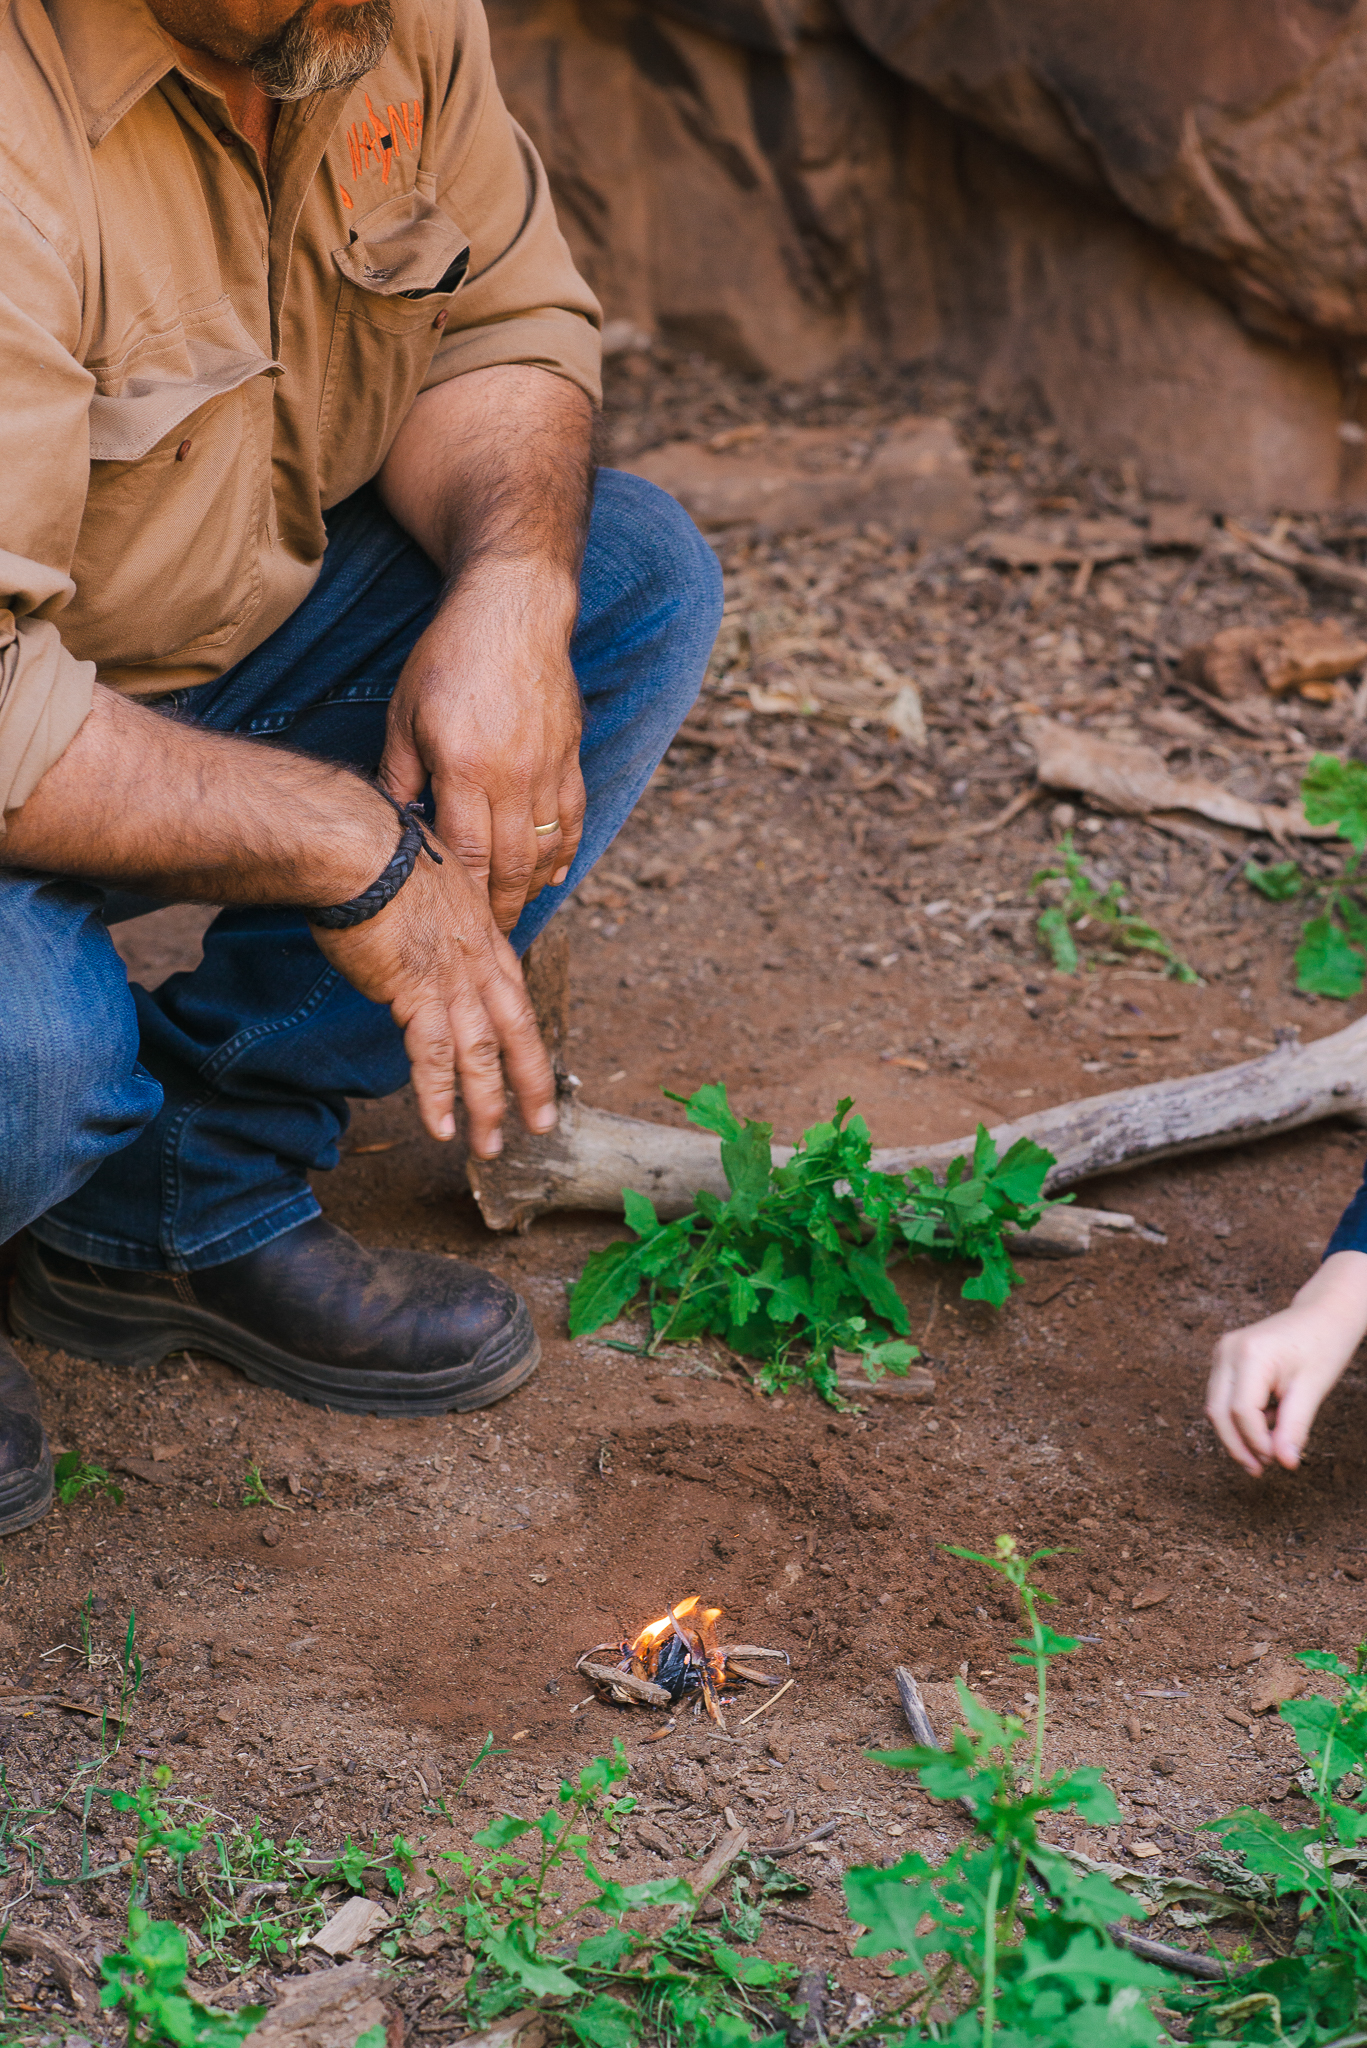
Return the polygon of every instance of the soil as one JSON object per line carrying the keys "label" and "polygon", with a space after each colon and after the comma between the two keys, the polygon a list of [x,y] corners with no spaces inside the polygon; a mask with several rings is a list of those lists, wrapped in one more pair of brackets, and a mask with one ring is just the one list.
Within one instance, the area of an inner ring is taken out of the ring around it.
{"label": "soil", "polygon": [[[395,1422],[305,1410],[204,1357],[178,1357],[137,1378],[25,1344],[53,1439],[115,1469],[126,1504],[89,1497],[0,1546],[0,1658],[15,1691],[57,1698],[0,1708],[0,1748],[10,1799],[45,1807],[97,1749],[88,1707],[112,1695],[130,1608],[147,1671],[108,1784],[165,1761],[179,1790],[238,1820],[333,1852],[348,1835],[456,1846],[495,1811],[539,1811],[562,1775],[622,1738],[645,1825],[626,1823],[615,1874],[656,1876],[713,1840],[729,1807],[761,1844],[838,1819],[837,1834],[790,1862],[813,1890],[765,1919],[764,1951],[833,1970],[847,1993],[883,1991],[878,1965],[851,1960],[839,1878],[851,1864],[947,1848],[958,1820],[862,1751],[904,1742],[891,1668],[910,1665],[944,1734],[960,1673],[998,1706],[1021,1701],[1008,1602],[947,1544],[986,1548],[1000,1530],[1061,1552],[1043,1571],[1083,1648],[1058,1673],[1048,1758],[1104,1764],[1125,1818],[1103,1835],[1061,1822],[1055,1837],[1148,1872],[1193,1873],[1201,1823],[1239,1803],[1295,1798],[1291,1738],[1250,1701],[1267,1669],[1301,1648],[1350,1649],[1367,1631],[1367,1390],[1351,1370],[1325,1409],[1303,1469],[1252,1484],[1222,1454],[1201,1414],[1212,1341],[1283,1302],[1311,1268],[1363,1168],[1362,1134],[1333,1126],[1091,1183],[1086,1200],[1133,1213],[1162,1238],[1108,1237],[1083,1260],[1024,1263],[1021,1288],[1001,1312],[958,1300],[958,1274],[904,1266],[899,1279],[938,1392],[928,1405],[888,1398],[839,1416],[806,1392],[762,1400],[722,1356],[694,1346],[648,1362],[566,1332],[566,1288],[619,1224],[584,1214],[545,1219],[520,1239],[485,1232],[453,1155],[422,1136],[408,1095],[356,1107],[345,1159],[317,1184],[327,1215],[368,1241],[482,1260],[531,1302],[545,1354],[529,1385],[486,1414]],[[880,531],[740,536],[722,542],[731,617],[780,603],[918,679],[931,732],[917,749],[875,727],[755,712],[723,650],[703,701],[619,842],[571,908],[574,1062],[588,1100],[640,1117],[675,1118],[660,1092],[725,1077],[735,1103],[788,1139],[850,1094],[882,1145],[938,1139],[1087,1092],[1231,1062],[1289,1030],[1316,1037],[1364,1009],[1295,996],[1290,959],[1303,912],[1262,902],[1236,876],[1251,842],[1214,826],[1172,832],[1074,809],[1081,843],[1200,971],[1200,987],[1097,956],[1079,979],[1049,969],[1034,940],[1031,881],[1067,820],[1047,795],[995,834],[910,845],[996,814],[1033,776],[1015,719],[1028,703],[1110,737],[1150,739],[1179,710],[1198,735],[1165,746],[1175,765],[1266,800],[1289,797],[1314,745],[1356,746],[1355,699],[1287,709],[1284,745],[1251,743],[1193,704],[1153,661],[1153,632],[1191,554],[1115,563],[1075,599],[1069,579],[997,572],[960,549],[921,556]],[[992,516],[1148,509],[1139,477],[1082,474],[1050,430],[983,415],[952,387],[893,383],[776,391],[689,361],[621,366],[607,423],[617,452],[759,420],[866,425],[908,409],[950,411],[970,446]],[[737,1635],[788,1652],[796,1684],[779,1700],[743,1687],[727,1740],[689,1713],[657,1744],[657,1716],[586,1700],[575,1656],[695,1591],[721,1602]],[[78,1810],[38,1822],[43,1864],[10,1846],[0,1910],[96,1956],[121,1938],[126,1881],[76,1883]],[[1169,628],[1179,646],[1227,624],[1358,613],[1217,557]],[[462,1963],[455,1947],[416,1960],[399,1996],[435,2042]],[[194,945],[198,913],[168,912],[122,938],[135,971],[151,980]],[[6,1962],[8,1991],[36,2015],[67,2009],[36,1966]],[[124,1824],[95,1805],[96,1860],[115,1858]],[[93,1669],[81,1655],[77,1605],[94,1592]],[[1244,1938],[1234,1922],[1175,1936],[1192,1947]],[[241,1505],[251,1464],[281,1506]],[[488,1731],[503,1752],[456,1790]],[[268,1990],[256,1967],[225,1996]]]}

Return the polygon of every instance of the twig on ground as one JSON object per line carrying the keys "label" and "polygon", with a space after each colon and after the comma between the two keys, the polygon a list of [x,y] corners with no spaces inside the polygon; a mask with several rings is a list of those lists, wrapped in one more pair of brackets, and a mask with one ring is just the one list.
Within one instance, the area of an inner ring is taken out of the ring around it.
{"label": "twig on ground", "polygon": [[744,1727],[770,1709],[796,1681],[791,1677],[785,1684],[757,1709],[738,1723],[738,1727]]}
{"label": "twig on ground", "polygon": [[759,1847],[756,1852],[772,1860],[783,1859],[803,1852],[835,1835],[841,1826],[841,1821],[837,1819],[826,1823],[796,1841]]}
{"label": "twig on ground", "polygon": [[947,843],[990,835],[1003,828],[1017,817],[1045,792],[1036,784],[1019,793],[1000,811],[987,820],[934,833],[909,835],[906,844],[909,850],[925,850]]}

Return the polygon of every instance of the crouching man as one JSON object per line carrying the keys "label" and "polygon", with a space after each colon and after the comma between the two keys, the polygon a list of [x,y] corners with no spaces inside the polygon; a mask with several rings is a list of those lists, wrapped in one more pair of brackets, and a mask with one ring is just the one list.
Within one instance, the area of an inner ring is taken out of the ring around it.
{"label": "crouching man", "polygon": [[[0,347],[5,475],[0,527],[0,1242],[27,1227],[10,1313],[19,1332],[66,1351],[136,1367],[194,1345],[305,1401],[393,1415],[475,1407],[502,1397],[534,1370],[538,1346],[524,1303],[479,1268],[412,1252],[370,1252],[321,1218],[307,1175],[335,1163],[349,1095],[383,1097],[411,1078],[426,1129],[451,1138],[459,1093],[474,1153],[498,1152],[506,1077],[531,1128],[554,1124],[553,1079],[521,981],[517,958],[621,828],[697,692],[720,614],[717,564],[679,507],[644,483],[590,466],[599,313],[558,232],[542,167],[497,94],[479,0],[9,0],[0,29],[12,121],[0,143]],[[106,927],[161,900],[220,903],[201,967],[151,993],[129,988]],[[26,1526],[49,1505],[52,1473],[32,1379],[0,1338],[0,1533]]]}

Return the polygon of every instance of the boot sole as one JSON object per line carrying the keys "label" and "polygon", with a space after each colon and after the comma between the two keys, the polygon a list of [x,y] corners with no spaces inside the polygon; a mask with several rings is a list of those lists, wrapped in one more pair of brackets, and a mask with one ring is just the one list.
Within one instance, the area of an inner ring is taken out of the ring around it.
{"label": "boot sole", "polygon": [[0,1536],[17,1533],[42,1518],[52,1505],[54,1487],[52,1456],[45,1441],[40,1467],[32,1470],[9,1474],[0,1480]]}
{"label": "boot sole", "polygon": [[274,1387],[305,1403],[349,1413],[402,1416],[473,1410],[499,1401],[525,1381],[538,1365],[542,1351],[526,1304],[519,1299],[514,1317],[462,1365],[425,1373],[343,1370],[286,1353],[208,1310],[174,1301],[136,1300],[93,1285],[83,1285],[48,1275],[31,1245],[25,1245],[10,1301],[10,1321],[21,1334],[67,1353],[135,1369],[150,1367],[176,1351],[201,1350],[231,1365],[258,1384]]}

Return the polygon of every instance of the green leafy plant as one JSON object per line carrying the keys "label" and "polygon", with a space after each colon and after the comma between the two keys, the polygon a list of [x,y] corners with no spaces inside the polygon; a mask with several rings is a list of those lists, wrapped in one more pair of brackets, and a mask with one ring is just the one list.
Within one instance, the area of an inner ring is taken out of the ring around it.
{"label": "green leafy plant", "polygon": [[1143,917],[1124,908],[1126,891],[1123,882],[1114,879],[1102,889],[1092,878],[1070,832],[1064,835],[1055,851],[1055,865],[1041,869],[1032,877],[1032,889],[1059,883],[1067,885],[1062,900],[1043,908],[1036,923],[1037,935],[1057,970],[1077,976],[1082,962],[1076,936],[1093,927],[1109,949],[1101,952],[1102,960],[1124,957],[1113,952],[1116,945],[1130,952],[1149,952],[1161,958],[1173,979],[1195,985],[1200,977],[1177,953],[1165,936]]}
{"label": "green leafy plant", "polygon": [[154,1920],[145,1909],[147,1859],[157,1853],[171,1862],[181,1889],[185,1862],[202,1847],[205,1824],[179,1825],[162,1799],[172,1775],[164,1765],[133,1793],[111,1791],[111,1807],[137,1820],[126,1945],[123,1950],[103,1957],[100,1967],[105,1982],[99,2000],[104,2008],[120,2007],[126,2015],[128,2048],[236,2048],[265,2013],[265,2006],[245,2006],[230,2014],[204,2005],[186,1987],[189,1963],[187,1936],[175,1922]]}
{"label": "green leafy plant", "polygon": [[[866,1867],[849,1870],[844,1884],[850,1915],[867,1930],[853,1952],[861,1956],[897,1956],[892,1973],[914,1979],[912,1994],[876,2022],[877,2033],[889,2034],[896,2016],[905,2042],[1050,2044],[1050,2048],[1091,2048],[1094,2043],[1157,2044],[1165,2037],[1150,2007],[1155,1994],[1166,1995],[1175,1980],[1115,1943],[1107,1927],[1135,1911],[1128,1897],[1102,1877],[1080,1873],[1064,1855],[1039,1841],[1038,1815],[1070,1811],[1089,1825],[1112,1825],[1121,1817],[1099,1769],[1043,1775],[1048,1665],[1079,1645],[1045,1626],[1039,1609],[1050,1597],[1030,1576],[1051,1551],[1021,1555],[1013,1537],[1004,1535],[990,1557],[961,1549],[952,1552],[1003,1577],[1020,1598],[1026,1625],[1012,1660],[1034,1670],[1036,1697],[1033,1738],[1024,1720],[991,1712],[961,1681],[958,1690],[964,1720],[947,1751],[923,1747],[880,1755],[891,1768],[914,1771],[932,1799],[960,1802],[972,1816],[973,1834],[936,1867],[915,1853],[886,1869]],[[957,1993],[959,2008],[948,2023],[940,2015]]]}
{"label": "green leafy plant", "polygon": [[720,1083],[682,1099],[690,1122],[717,1133],[729,1194],[725,1202],[702,1190],[690,1215],[664,1224],[645,1195],[625,1191],[625,1215],[635,1241],[612,1243],[592,1255],[570,1296],[570,1330],[585,1335],[614,1320],[645,1289],[653,1333],[646,1352],[711,1331],[735,1352],[762,1361],[761,1384],[770,1392],[803,1377],[838,1404],[836,1352],[857,1352],[869,1379],[905,1371],[918,1352],[908,1341],[907,1311],[888,1274],[889,1260],[910,1253],[974,1262],[978,1269],[963,1285],[963,1297],[1001,1304],[1017,1277],[1004,1246],[1005,1227],[1027,1228],[1038,1216],[1052,1155],[1022,1138],[1000,1160],[990,1134],[980,1125],[972,1159],[956,1158],[941,1184],[923,1167],[901,1176],[873,1170],[868,1128],[843,1100],[832,1119],[807,1129],[786,1165],[772,1164],[770,1124],[737,1118]]}
{"label": "green leafy plant", "polygon": [[1336,825],[1353,850],[1338,875],[1320,883],[1305,876],[1299,864],[1291,860],[1265,865],[1248,862],[1243,876],[1257,892],[1275,903],[1289,902],[1303,893],[1316,900],[1317,907],[1305,923],[1295,958],[1296,986],[1304,992],[1345,1000],[1359,993],[1367,976],[1367,904],[1360,864],[1367,844],[1367,765],[1327,754],[1316,754],[1308,765],[1301,783],[1301,798],[1307,821],[1313,825]]}
{"label": "green leafy plant", "polygon": [[292,1514],[295,1510],[292,1504],[278,1500],[269,1491],[258,1463],[253,1462],[248,1468],[240,1503],[245,1507],[260,1505]]}
{"label": "green leafy plant", "polygon": [[[749,2048],[756,2036],[773,2048],[784,2038],[772,2031],[775,2019],[789,2009],[781,1988],[792,1973],[759,1957],[738,1955],[733,1941],[752,1941],[759,1930],[759,1908],[736,1900],[736,1919],[724,1917],[719,1935],[695,1926],[692,1889],[678,1877],[628,1885],[601,1874],[591,1853],[595,1827],[617,1828],[636,1802],[615,1793],[630,1769],[619,1739],[611,1757],[597,1757],[572,1780],[562,1782],[554,1807],[535,1820],[506,1815],[473,1837],[482,1863],[453,1850],[443,1854],[466,1878],[466,1894],[457,1909],[476,1962],[465,1993],[466,2016],[479,2027],[534,1999],[586,2048],[630,2048],[643,2037],[695,2048]],[[675,1908],[675,1924],[651,1933],[626,1924],[633,1914],[658,1906]],[[573,1923],[587,1913],[603,1914],[612,1924],[607,1930],[573,1937]],[[590,1894],[571,1904],[568,1891],[581,1889],[587,1878]]]}
{"label": "green leafy plant", "polygon": [[69,1449],[55,1460],[53,1469],[55,1494],[62,1505],[71,1505],[88,1492],[100,1494],[121,1506],[125,1498],[124,1491],[115,1483],[110,1474],[103,1466],[85,1461],[77,1449]]}
{"label": "green leafy plant", "polygon": [[1292,1829],[1254,1808],[1205,1824],[1221,1838],[1222,1851],[1238,1858],[1245,1869],[1269,1881],[1278,1900],[1294,1902],[1299,1923],[1289,1952],[1249,1969],[1232,1985],[1180,1995],[1168,2002],[1189,2015],[1192,2042],[1228,2041],[1305,2048],[1367,2040],[1367,1811],[1362,1780],[1367,1768],[1367,1645],[1362,1645],[1352,1666],[1330,1653],[1301,1653],[1300,1663],[1341,1683],[1342,1697],[1306,1696],[1279,1708],[1309,1766],[1299,1780],[1317,1816],[1313,1825]]}

